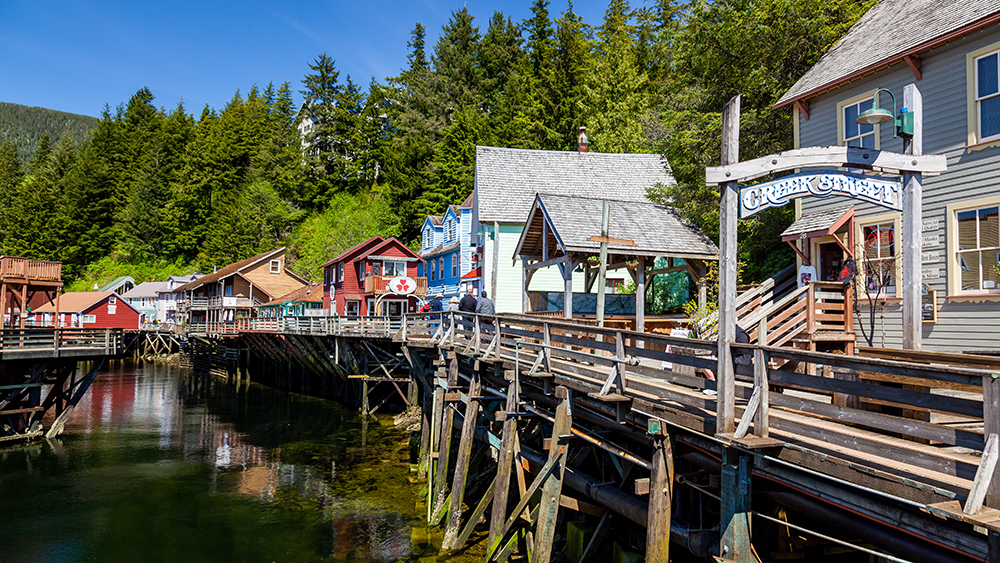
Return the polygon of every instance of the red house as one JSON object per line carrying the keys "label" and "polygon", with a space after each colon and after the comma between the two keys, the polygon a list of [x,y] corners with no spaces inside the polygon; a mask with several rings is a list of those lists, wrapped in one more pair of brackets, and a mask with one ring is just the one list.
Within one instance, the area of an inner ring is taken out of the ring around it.
{"label": "red house", "polygon": [[[68,292],[59,296],[58,327],[86,328],[109,328],[136,329],[140,328],[141,313],[112,291],[104,292]],[[54,326],[56,312],[55,303],[47,303],[32,312],[32,326]]]}
{"label": "red house", "polygon": [[[421,299],[427,292],[427,281],[425,277],[417,277],[417,267],[420,262],[419,256],[394,237],[386,239],[380,236],[376,236],[351,248],[324,264],[324,308],[343,316],[360,316],[379,315],[398,316],[405,312],[415,312]],[[408,296],[393,294],[389,288],[389,281],[400,276],[411,277],[416,283],[416,290]],[[376,312],[376,302],[381,304]]]}

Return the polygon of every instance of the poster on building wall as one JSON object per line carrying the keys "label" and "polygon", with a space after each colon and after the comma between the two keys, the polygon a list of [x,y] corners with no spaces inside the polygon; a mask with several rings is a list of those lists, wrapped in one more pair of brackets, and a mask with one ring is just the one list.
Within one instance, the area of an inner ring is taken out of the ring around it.
{"label": "poster on building wall", "polygon": [[877,177],[834,170],[811,170],[744,187],[740,191],[740,218],[746,218],[767,208],[783,206],[792,200],[809,195],[820,197],[840,196],[865,201],[897,211],[902,211],[901,196],[901,183],[898,177]]}

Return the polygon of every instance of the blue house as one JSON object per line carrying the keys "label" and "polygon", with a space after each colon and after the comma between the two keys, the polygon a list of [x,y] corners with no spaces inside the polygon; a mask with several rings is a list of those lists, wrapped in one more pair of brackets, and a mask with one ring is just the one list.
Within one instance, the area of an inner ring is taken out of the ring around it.
{"label": "blue house", "polygon": [[481,275],[482,249],[472,232],[472,197],[470,196],[460,206],[450,205],[442,216],[427,216],[422,227],[422,240],[420,256],[423,262],[418,269],[418,275],[428,277],[428,295],[443,294],[446,299],[452,296],[460,296],[471,287],[478,293],[482,288]]}

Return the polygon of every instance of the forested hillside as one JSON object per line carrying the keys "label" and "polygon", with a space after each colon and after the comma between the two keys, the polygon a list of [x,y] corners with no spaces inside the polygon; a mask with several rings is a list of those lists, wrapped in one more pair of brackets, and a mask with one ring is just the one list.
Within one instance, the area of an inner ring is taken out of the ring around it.
{"label": "forested hillside", "polygon": [[97,125],[98,119],[88,116],[80,115],[4,102],[0,102],[0,142],[11,141],[17,146],[19,159],[23,162],[29,161],[33,156],[38,143],[45,134],[51,139],[57,141],[66,133],[79,140],[87,138]]}
{"label": "forested hillside", "polygon": [[[748,0],[710,3],[666,1],[632,10],[624,0],[611,0],[603,23],[590,27],[570,10],[552,14],[547,0],[534,0],[531,19],[516,22],[498,12],[482,23],[464,8],[455,12],[434,46],[428,46],[426,28],[416,23],[407,46],[409,64],[394,78],[364,85],[338,73],[333,56],[319,54],[300,83],[306,111],[295,106],[291,83],[238,90],[226,106],[192,114],[182,103],[161,102],[145,87],[113,111],[106,109],[90,137],[40,138],[29,162],[18,156],[23,147],[8,140],[0,148],[0,253],[63,261],[65,274],[82,286],[126,272],[140,278],[211,269],[282,244],[290,246],[294,269],[316,280],[320,263],[373,233],[413,240],[423,216],[462,201],[473,188],[475,145],[574,151],[577,127],[587,125],[591,152],[662,152],[672,166],[678,187],[653,189],[654,198],[668,199],[715,238],[717,229],[718,191],[703,185],[704,166],[719,163],[720,110],[731,96],[743,94],[741,157],[748,158],[792,147],[789,114],[770,110],[774,102],[871,4],[870,0]],[[790,208],[761,213],[741,225],[741,258],[748,281],[788,264],[792,257],[772,235],[790,222]],[[302,144],[296,125],[306,113],[318,121]]]}

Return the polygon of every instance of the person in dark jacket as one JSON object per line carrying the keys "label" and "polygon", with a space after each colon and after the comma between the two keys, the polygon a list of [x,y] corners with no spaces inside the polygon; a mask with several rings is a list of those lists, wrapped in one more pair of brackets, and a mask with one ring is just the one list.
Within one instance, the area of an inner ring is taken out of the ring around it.
{"label": "person in dark jacket", "polygon": [[[462,312],[475,313],[476,311],[476,300],[473,287],[470,285],[466,294],[459,303],[458,310]],[[471,317],[461,317],[461,323],[464,330],[472,330],[473,325],[474,323]]]}

